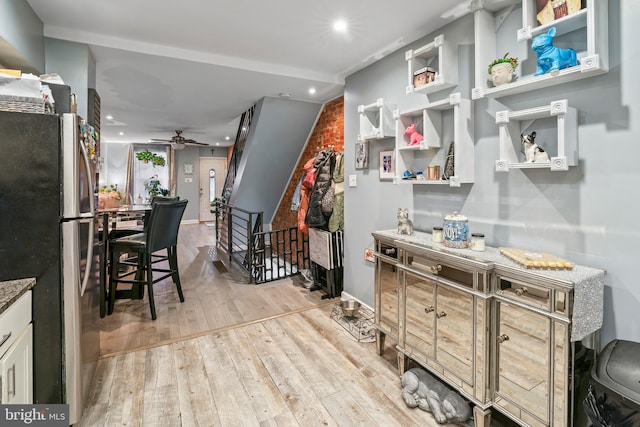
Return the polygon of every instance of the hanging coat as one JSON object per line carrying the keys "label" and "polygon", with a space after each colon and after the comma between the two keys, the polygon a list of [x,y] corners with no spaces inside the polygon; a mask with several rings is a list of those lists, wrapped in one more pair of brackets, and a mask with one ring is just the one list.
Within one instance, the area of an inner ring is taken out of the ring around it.
{"label": "hanging coat", "polygon": [[331,183],[331,176],[333,167],[333,163],[335,156],[333,151],[325,150],[317,154],[315,159],[314,166],[316,170],[316,178],[312,193],[309,201],[309,205],[305,221],[308,226],[319,228],[326,228],[328,223],[328,219],[322,211],[322,200]]}
{"label": "hanging coat", "polygon": [[303,234],[307,234],[308,230],[308,226],[305,221],[311,193],[315,182],[316,171],[314,167],[315,158],[310,158],[305,164],[303,168],[304,176],[300,191],[300,202],[298,212],[298,228]]}
{"label": "hanging coat", "polygon": [[328,223],[328,230],[333,233],[338,230],[344,230],[344,155],[339,153],[336,157],[336,162],[332,178],[334,186],[334,201],[333,210]]}

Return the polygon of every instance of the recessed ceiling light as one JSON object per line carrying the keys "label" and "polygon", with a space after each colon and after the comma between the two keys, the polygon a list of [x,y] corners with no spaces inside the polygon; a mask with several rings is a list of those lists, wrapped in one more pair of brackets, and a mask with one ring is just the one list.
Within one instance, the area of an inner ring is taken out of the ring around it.
{"label": "recessed ceiling light", "polygon": [[334,22],[333,27],[334,31],[341,33],[346,32],[347,30],[347,23],[345,20],[339,19]]}
{"label": "recessed ceiling light", "polygon": [[124,132],[119,132],[119,135],[122,136],[124,135]]}
{"label": "recessed ceiling light", "polygon": [[312,87],[313,88],[310,88],[308,92],[312,95],[316,93],[316,89]]}
{"label": "recessed ceiling light", "polygon": [[225,140],[230,140],[230,138],[231,137],[227,136],[226,135]]}
{"label": "recessed ceiling light", "polygon": [[216,142],[216,146],[219,146],[221,144],[218,142]]}
{"label": "recessed ceiling light", "polygon": [[113,120],[113,116],[109,115],[108,114],[105,118],[108,120]]}

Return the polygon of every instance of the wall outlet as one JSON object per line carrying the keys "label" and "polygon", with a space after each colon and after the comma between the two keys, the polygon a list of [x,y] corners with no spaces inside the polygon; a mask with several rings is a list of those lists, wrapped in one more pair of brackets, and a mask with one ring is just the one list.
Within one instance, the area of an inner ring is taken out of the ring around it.
{"label": "wall outlet", "polygon": [[357,185],[357,175],[353,174],[355,175],[349,175],[349,187],[356,187]]}

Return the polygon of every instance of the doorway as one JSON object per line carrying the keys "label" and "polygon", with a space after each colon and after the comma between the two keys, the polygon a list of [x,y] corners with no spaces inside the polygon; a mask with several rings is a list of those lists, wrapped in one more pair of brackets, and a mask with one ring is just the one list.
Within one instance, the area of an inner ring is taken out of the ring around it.
{"label": "doorway", "polygon": [[227,171],[227,162],[225,157],[215,158],[208,157],[199,159],[199,186],[200,190],[199,211],[199,222],[215,222],[215,214],[211,213],[211,202],[217,197],[221,196]]}

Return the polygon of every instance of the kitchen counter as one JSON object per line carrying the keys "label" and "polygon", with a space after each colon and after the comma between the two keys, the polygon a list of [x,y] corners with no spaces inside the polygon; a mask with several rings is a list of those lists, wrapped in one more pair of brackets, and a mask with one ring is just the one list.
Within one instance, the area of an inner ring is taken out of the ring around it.
{"label": "kitchen counter", "polygon": [[0,314],[7,310],[10,306],[29,290],[35,286],[36,282],[35,278],[30,278],[28,279],[23,279],[6,281],[0,282]]}

